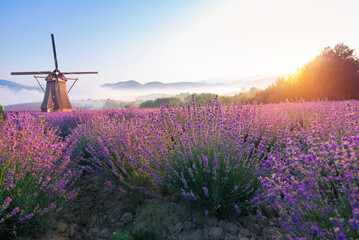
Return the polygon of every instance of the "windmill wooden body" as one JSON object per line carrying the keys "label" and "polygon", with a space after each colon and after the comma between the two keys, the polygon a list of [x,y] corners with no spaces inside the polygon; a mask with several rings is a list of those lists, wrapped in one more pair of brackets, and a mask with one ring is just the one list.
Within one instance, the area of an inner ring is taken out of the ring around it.
{"label": "windmill wooden body", "polygon": [[[68,93],[72,88],[78,79],[79,78],[66,78],[65,75],[90,74],[96,74],[99,72],[59,72],[58,67],[57,58],[54,37],[51,33],[53,51],[55,66],[55,70],[51,72],[49,71],[25,72],[12,72],[11,75],[34,75],[35,78],[44,92],[45,94],[41,107],[41,112],[63,112],[72,110],[72,106],[68,97]],[[46,82],[46,90],[43,89],[37,78],[45,78]],[[74,82],[67,92],[66,82],[69,80],[74,80]],[[38,75],[47,75],[46,77],[42,76],[35,76]]]}

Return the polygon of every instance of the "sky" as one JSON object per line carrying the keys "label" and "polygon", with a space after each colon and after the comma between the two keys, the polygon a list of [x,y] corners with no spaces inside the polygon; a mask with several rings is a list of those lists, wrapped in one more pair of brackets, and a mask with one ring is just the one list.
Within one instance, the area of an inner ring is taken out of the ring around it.
{"label": "sky", "polygon": [[54,33],[60,71],[98,71],[99,75],[81,75],[76,87],[97,86],[106,83],[114,83],[120,81],[135,80],[141,83],[153,81],[169,82],[188,81],[201,81],[206,79],[239,76],[268,75],[277,75],[291,73],[314,58],[324,47],[342,43],[359,51],[359,34],[357,24],[359,20],[359,1],[355,0],[194,0],[108,0],[101,1],[82,0],[45,1],[0,0],[0,78],[26,85],[37,85],[32,76],[10,76],[11,71],[21,71],[54,70],[50,33]]}

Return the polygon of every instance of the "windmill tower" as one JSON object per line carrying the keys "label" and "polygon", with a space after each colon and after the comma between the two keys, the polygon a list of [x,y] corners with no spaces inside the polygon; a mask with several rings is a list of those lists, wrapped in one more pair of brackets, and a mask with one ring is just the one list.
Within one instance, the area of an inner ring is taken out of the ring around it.
{"label": "windmill tower", "polygon": [[[72,106],[69,99],[68,94],[78,79],[79,78],[66,78],[65,75],[84,74],[98,74],[98,72],[60,72],[58,69],[57,57],[56,52],[55,43],[53,34],[51,34],[53,51],[55,66],[55,70],[51,72],[49,71],[25,72],[11,72],[11,75],[34,75],[34,76],[41,88],[45,94],[41,107],[41,112],[63,112],[72,110]],[[46,84],[46,90],[43,89],[37,78],[45,78]],[[75,80],[69,90],[67,92],[66,83],[69,80]],[[38,75],[47,75],[46,77],[42,76],[35,76]]]}

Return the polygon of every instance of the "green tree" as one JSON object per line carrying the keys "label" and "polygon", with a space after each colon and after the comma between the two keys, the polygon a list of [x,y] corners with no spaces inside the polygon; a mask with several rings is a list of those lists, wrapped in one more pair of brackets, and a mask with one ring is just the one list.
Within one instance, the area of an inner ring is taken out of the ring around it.
{"label": "green tree", "polygon": [[173,106],[180,106],[184,104],[184,102],[179,98],[173,97],[169,97],[167,98],[158,98],[153,101],[154,100],[148,100],[144,102],[139,105],[139,108],[155,108],[161,106],[162,104],[166,105],[170,104]]}
{"label": "green tree", "polygon": [[107,99],[103,107],[105,109],[119,109],[127,107],[125,106],[129,107],[129,104],[126,104],[126,103],[119,100],[109,99]]}
{"label": "green tree", "polygon": [[142,108],[140,109],[145,108],[153,108],[154,106],[154,101],[152,100],[148,100],[144,102],[139,105],[139,108]]}
{"label": "green tree", "polygon": [[342,43],[340,43],[333,48],[329,47],[325,47],[317,57],[299,70],[297,74],[298,76],[296,80],[297,94],[309,99],[326,98],[337,100],[359,98],[359,59],[355,53],[355,50],[350,48]]}
{"label": "green tree", "polygon": [[210,93],[203,93],[199,94],[195,93],[195,94],[187,96],[185,99],[185,102],[189,104],[192,103],[193,99],[194,99],[196,103],[203,106],[204,105],[206,105],[208,100],[212,100],[216,98],[216,94]]}
{"label": "green tree", "polygon": [[[276,83],[268,87],[264,91],[257,93],[254,97],[257,101],[267,103],[271,102],[276,103],[288,99],[293,101],[302,98],[309,100],[323,99],[327,98],[333,100],[355,99],[359,99],[359,59],[355,53],[355,50],[350,48],[342,43],[340,43],[333,47],[325,47],[318,56],[301,68],[297,69],[296,73],[290,75],[285,78],[280,76],[277,80]],[[249,91],[245,95],[246,97],[250,96]]]}

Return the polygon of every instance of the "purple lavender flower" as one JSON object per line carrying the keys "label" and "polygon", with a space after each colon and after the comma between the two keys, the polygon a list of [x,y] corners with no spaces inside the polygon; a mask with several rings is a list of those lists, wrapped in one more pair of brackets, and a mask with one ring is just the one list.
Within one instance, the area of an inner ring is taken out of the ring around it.
{"label": "purple lavender flower", "polygon": [[203,187],[202,190],[203,188],[203,192],[206,197],[208,197],[209,196],[207,187]]}

